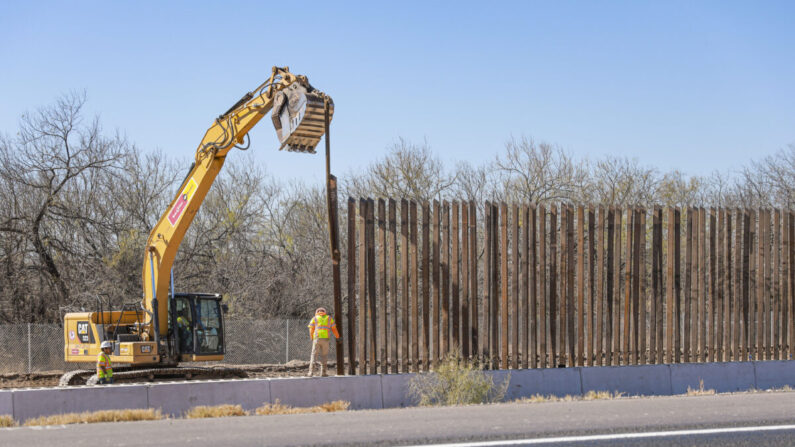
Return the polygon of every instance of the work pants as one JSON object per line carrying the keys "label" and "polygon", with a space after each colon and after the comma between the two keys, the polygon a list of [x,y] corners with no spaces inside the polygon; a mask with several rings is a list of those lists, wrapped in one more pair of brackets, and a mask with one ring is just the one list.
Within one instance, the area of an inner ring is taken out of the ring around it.
{"label": "work pants", "polygon": [[327,364],[329,349],[329,338],[317,338],[313,340],[309,371],[309,375],[312,376],[315,364],[318,360],[321,364],[321,376],[327,376]]}

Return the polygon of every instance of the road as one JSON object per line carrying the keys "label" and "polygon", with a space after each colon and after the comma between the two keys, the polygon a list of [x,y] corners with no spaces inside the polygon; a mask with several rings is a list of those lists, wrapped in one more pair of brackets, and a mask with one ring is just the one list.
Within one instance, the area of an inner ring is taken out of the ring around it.
{"label": "road", "polygon": [[[613,400],[505,404],[440,408],[419,408],[299,415],[257,416],[194,420],[174,420],[34,428],[0,429],[0,445],[36,446],[93,445],[133,446],[144,445],[178,446],[261,445],[305,446],[310,445],[396,445],[441,444],[459,442],[479,443],[483,441],[528,440],[525,445],[537,445],[539,438],[551,438],[544,445],[578,445],[596,446],[619,445],[668,446],[713,445],[722,447],[767,445],[795,446],[795,392],[767,392],[684,397],[625,398]],[[737,432],[725,432],[720,428],[759,427]],[[523,445],[520,443],[498,442],[485,445]],[[719,429],[702,434],[702,429]],[[678,430],[674,435],[664,433]]]}

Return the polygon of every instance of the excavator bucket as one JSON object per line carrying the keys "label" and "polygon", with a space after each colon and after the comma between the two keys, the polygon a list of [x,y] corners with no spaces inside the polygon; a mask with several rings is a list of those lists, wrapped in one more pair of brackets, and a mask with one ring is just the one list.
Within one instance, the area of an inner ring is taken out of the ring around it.
{"label": "excavator bucket", "polygon": [[311,153],[315,153],[315,149],[325,132],[325,122],[324,101],[327,100],[329,104],[329,122],[333,115],[334,108],[332,99],[314,88],[306,82],[295,82],[284,90],[280,91],[274,99],[274,104],[271,117],[281,145],[280,150],[285,149],[289,151]]}

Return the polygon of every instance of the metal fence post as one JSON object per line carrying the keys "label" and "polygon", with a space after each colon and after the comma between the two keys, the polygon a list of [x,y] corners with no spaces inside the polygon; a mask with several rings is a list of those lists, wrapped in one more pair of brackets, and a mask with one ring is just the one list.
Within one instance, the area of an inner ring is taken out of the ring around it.
{"label": "metal fence post", "polygon": [[285,363],[289,362],[289,323],[290,319],[286,319],[286,356]]}
{"label": "metal fence post", "polygon": [[28,373],[32,373],[32,363],[31,342],[31,323],[27,323],[27,330],[28,352]]}

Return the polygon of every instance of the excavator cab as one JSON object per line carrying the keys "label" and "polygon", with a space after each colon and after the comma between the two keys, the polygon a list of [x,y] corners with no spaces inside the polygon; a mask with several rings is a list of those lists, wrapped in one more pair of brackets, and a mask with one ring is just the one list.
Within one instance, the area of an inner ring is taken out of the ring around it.
{"label": "excavator cab", "polygon": [[169,322],[170,334],[180,356],[180,361],[203,361],[221,359],[225,351],[224,338],[224,325],[223,314],[225,306],[221,302],[221,296],[217,294],[176,293],[169,303]]}

